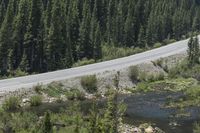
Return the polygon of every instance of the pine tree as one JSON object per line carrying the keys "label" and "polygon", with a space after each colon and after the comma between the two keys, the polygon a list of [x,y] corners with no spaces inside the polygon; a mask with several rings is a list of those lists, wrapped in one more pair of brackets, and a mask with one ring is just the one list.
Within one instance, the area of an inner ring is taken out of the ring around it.
{"label": "pine tree", "polygon": [[78,53],[77,48],[79,41],[79,29],[80,25],[79,12],[78,5],[79,7],[79,0],[73,0],[72,2],[71,0],[69,7],[67,15],[68,13],[68,20],[67,20],[69,23],[69,29],[70,35],[71,45],[73,60],[76,61],[78,60]]}
{"label": "pine tree", "polygon": [[40,32],[42,29],[41,18],[42,20],[42,1],[40,0],[31,0],[30,14],[29,17],[28,26],[27,31],[25,35],[24,48],[24,53],[26,58],[23,58],[28,60],[22,62],[28,62],[28,68],[25,69],[31,72],[39,71],[40,68],[39,67],[37,57],[39,56],[38,47],[40,47],[40,43],[42,42]]}
{"label": "pine tree", "polygon": [[102,51],[101,40],[101,36],[100,27],[98,23],[95,31],[94,44],[94,53],[93,51],[94,57],[92,57],[96,60],[103,58],[102,57]]}
{"label": "pine tree", "polygon": [[5,74],[7,73],[8,67],[9,66],[8,61],[8,56],[10,48],[11,48],[12,42],[11,36],[12,36],[13,27],[12,23],[13,24],[14,13],[13,0],[10,0],[9,3],[6,13],[6,15],[1,27],[0,32],[0,74],[4,75]]}
{"label": "pine tree", "polygon": [[78,52],[79,56],[79,59],[81,59],[85,57],[89,59],[93,57],[93,47],[91,46],[90,33],[90,26],[91,14],[90,10],[89,1],[86,0],[83,5],[83,7],[82,16],[83,16],[79,31],[80,32],[79,37],[80,35],[79,49],[78,47],[79,54]]}
{"label": "pine tree", "polygon": [[125,33],[125,40],[124,42],[126,46],[135,46],[135,33],[134,29],[135,31],[134,26],[135,21],[134,14],[134,7],[133,9],[135,2],[133,0],[129,0],[128,13],[125,23],[125,29],[124,27]]}
{"label": "pine tree", "polygon": [[196,35],[194,39],[194,61],[195,63],[199,63],[200,60],[198,59],[200,59],[200,55],[199,42],[198,36]]}
{"label": "pine tree", "polygon": [[199,63],[199,57],[200,55],[199,42],[197,35],[195,38],[191,37],[188,43],[188,55],[189,65],[192,66],[196,64],[197,63]]}
{"label": "pine tree", "polygon": [[138,38],[138,46],[142,48],[146,47],[146,39],[144,27],[142,26],[140,29],[139,35]]}
{"label": "pine tree", "polygon": [[97,16],[97,0],[95,0],[94,6],[93,8],[93,12],[91,22],[90,38],[91,42],[91,47],[93,48],[92,55],[93,53],[93,58],[96,60],[100,59],[102,55],[101,46],[101,38],[100,27],[99,22],[97,18],[98,14]]}
{"label": "pine tree", "polygon": [[5,14],[6,11],[5,6],[4,0],[2,0],[0,4],[0,28],[1,26],[1,25],[3,22]]}
{"label": "pine tree", "polygon": [[64,28],[62,24],[62,11],[61,0],[58,1],[56,0],[53,3],[52,13],[52,17],[51,26],[49,31],[47,52],[48,64],[48,70],[54,70],[58,69],[63,68],[63,52],[65,52],[65,44],[62,32],[62,28],[63,30]]}
{"label": "pine tree", "polygon": [[123,8],[123,4],[122,0],[120,0],[119,3],[115,3],[118,5],[116,5],[117,7],[117,11],[115,19],[115,35],[114,35],[115,37],[114,42],[117,44],[115,45],[122,46],[123,41],[123,37],[124,33],[123,34],[124,28],[124,19],[123,15],[124,17]]}
{"label": "pine tree", "polygon": [[44,118],[43,126],[42,131],[44,133],[52,133],[53,131],[52,130],[52,126],[50,114],[49,112],[46,112]]}
{"label": "pine tree", "polygon": [[199,18],[200,14],[200,8],[199,8],[197,9],[196,10],[196,14],[194,18],[192,27],[193,31],[197,31],[198,33],[200,30],[200,16]]}
{"label": "pine tree", "polygon": [[19,11],[17,16],[15,20],[15,24],[13,30],[14,30],[12,40],[13,40],[13,44],[12,49],[10,53],[10,65],[13,70],[17,69],[20,64],[21,61],[23,56],[23,50],[24,36],[26,31],[26,27],[28,23],[28,4],[27,0],[21,0],[19,4]]}
{"label": "pine tree", "polygon": [[100,119],[101,121],[99,114],[98,109],[97,111],[97,106],[94,102],[92,108],[90,111],[89,119],[88,130],[89,133],[102,133]]}

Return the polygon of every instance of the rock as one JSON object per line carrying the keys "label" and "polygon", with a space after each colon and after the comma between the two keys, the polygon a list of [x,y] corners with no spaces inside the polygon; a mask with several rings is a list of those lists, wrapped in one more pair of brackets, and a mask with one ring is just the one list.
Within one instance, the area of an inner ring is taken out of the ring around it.
{"label": "rock", "polygon": [[65,101],[67,101],[67,99],[65,95],[61,95],[60,98],[60,100]]}
{"label": "rock", "polygon": [[145,133],[153,133],[154,131],[154,130],[150,125],[149,127],[145,129]]}
{"label": "rock", "polygon": [[49,98],[49,103],[52,103],[56,101],[58,99],[54,98]]}
{"label": "rock", "polygon": [[30,102],[30,99],[29,98],[25,98],[21,100],[23,101],[21,102],[25,103]]}
{"label": "rock", "polygon": [[133,132],[135,133],[139,133],[140,129],[136,127],[133,129]]}
{"label": "rock", "polygon": [[92,94],[86,94],[85,97],[86,99],[93,100],[91,99],[96,99],[96,97]]}

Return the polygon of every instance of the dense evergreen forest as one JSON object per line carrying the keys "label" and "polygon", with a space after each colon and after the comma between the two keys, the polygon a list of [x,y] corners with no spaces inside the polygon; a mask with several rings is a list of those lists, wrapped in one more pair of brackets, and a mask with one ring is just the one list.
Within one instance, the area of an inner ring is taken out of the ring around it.
{"label": "dense evergreen forest", "polygon": [[43,72],[72,67],[73,62],[74,63],[84,58],[98,60],[102,58],[102,46],[107,45],[111,45],[117,47],[129,47],[131,48],[138,47],[142,48],[147,47],[151,47],[157,42],[162,42],[168,39],[174,39],[179,40],[188,35],[189,31],[200,31],[200,1],[196,0],[0,0],[0,72],[2,76],[11,71],[19,69],[26,72]]}

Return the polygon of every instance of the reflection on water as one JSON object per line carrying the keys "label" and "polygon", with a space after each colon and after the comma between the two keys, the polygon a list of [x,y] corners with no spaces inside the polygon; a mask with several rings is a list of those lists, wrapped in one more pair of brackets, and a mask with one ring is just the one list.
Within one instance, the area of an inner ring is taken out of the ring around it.
{"label": "reflection on water", "polygon": [[199,119],[200,109],[196,107],[186,108],[184,112],[190,114],[190,116],[184,117],[175,118],[174,116],[176,115],[179,110],[175,109],[170,109],[164,108],[164,106],[168,99],[168,97],[175,98],[177,98],[182,95],[181,93],[177,93],[161,92],[160,93],[156,92],[150,92],[152,93],[142,94],[138,94],[124,98],[124,102],[128,105],[126,113],[125,121],[130,124],[134,124],[138,125],[147,122],[155,123],[154,124],[162,129],[167,133],[192,133],[193,123]]}

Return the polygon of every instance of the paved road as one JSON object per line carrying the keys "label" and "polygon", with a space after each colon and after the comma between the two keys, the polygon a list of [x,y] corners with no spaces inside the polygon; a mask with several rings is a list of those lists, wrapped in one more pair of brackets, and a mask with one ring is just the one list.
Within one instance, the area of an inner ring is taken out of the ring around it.
{"label": "paved road", "polygon": [[63,70],[56,71],[47,73],[28,76],[16,78],[1,80],[0,81],[0,92],[10,91],[14,91],[21,88],[26,88],[34,86],[38,84],[38,83],[43,84],[47,84],[56,81],[67,79],[74,77],[86,75],[93,74],[109,70],[117,70],[133,65],[135,65],[149,61],[155,60],[161,58],[161,57],[165,57],[183,52],[186,52],[188,39],[186,40],[180,41],[166,46],[141,53],[127,57],[103,62],[85,66],[74,68]]}

